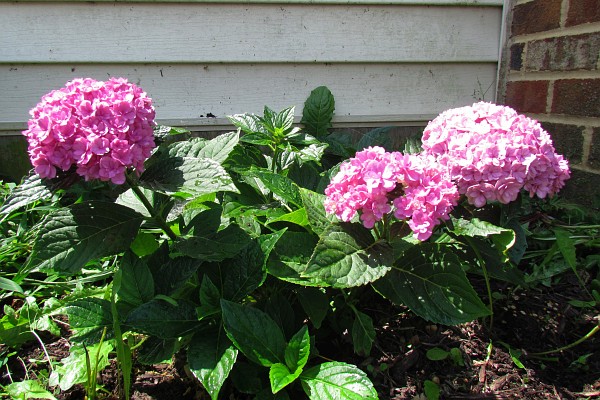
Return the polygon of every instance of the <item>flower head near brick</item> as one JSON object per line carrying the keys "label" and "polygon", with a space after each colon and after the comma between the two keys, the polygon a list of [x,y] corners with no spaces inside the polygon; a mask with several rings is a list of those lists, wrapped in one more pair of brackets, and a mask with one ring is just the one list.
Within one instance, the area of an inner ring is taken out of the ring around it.
{"label": "flower head near brick", "polygon": [[450,179],[444,167],[436,163],[432,157],[420,154],[403,154],[399,152],[386,152],[382,147],[370,147],[356,153],[354,157],[341,164],[339,172],[335,175],[326,189],[325,209],[329,214],[334,214],[343,221],[348,222],[358,213],[365,228],[373,228],[376,223],[392,213],[397,219],[406,221],[417,239],[423,241],[430,237],[436,225],[447,218],[458,199],[458,191]]}
{"label": "flower head near brick", "polygon": [[126,179],[125,175],[128,168],[134,168],[138,174],[144,171],[144,162],[150,155],[155,145],[153,131],[155,112],[151,100],[142,89],[123,78],[112,78],[105,82],[86,78],[72,80],[59,90],[55,90],[42,97],[41,101],[30,112],[31,118],[28,123],[28,129],[23,132],[29,143],[28,152],[36,173],[43,178],[54,178],[57,174],[57,169],[67,171],[76,165],[76,173],[88,180],[98,179],[122,185]]}
{"label": "flower head near brick", "polygon": [[553,195],[561,189],[570,175],[568,163],[562,155],[556,154],[550,135],[541,126],[538,122],[518,113],[511,108],[484,102],[480,102],[469,106],[447,110],[430,122],[425,129],[422,139],[424,153],[431,155],[441,164],[447,167],[460,193],[466,195],[468,202],[478,207],[482,207],[487,203],[495,201],[505,204],[515,200],[522,189],[528,191],[531,197],[536,196],[543,198]]}

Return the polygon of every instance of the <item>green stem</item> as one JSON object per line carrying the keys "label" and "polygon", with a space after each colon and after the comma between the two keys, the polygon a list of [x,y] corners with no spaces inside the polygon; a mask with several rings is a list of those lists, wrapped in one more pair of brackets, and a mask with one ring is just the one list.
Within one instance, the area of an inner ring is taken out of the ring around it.
{"label": "green stem", "polygon": [[137,197],[148,211],[154,220],[157,222],[160,227],[169,237],[173,241],[177,239],[177,236],[172,230],[166,222],[155,210],[146,197],[137,185],[130,176],[126,175],[126,180],[129,185]]}
{"label": "green stem", "polygon": [[494,314],[493,307],[493,300],[491,288],[489,275],[482,256],[475,244],[471,241],[469,237],[464,237],[469,244],[473,250],[478,260],[481,267],[485,282],[486,286],[487,293],[489,301],[490,316],[489,329],[491,332],[493,325],[493,318]]}
{"label": "green stem", "polygon": [[593,329],[584,336],[577,340],[569,344],[556,349],[546,351],[542,352],[532,353],[528,353],[529,356],[541,356],[559,352],[569,349],[578,345],[586,340],[590,338],[600,330],[600,325],[596,325]]}

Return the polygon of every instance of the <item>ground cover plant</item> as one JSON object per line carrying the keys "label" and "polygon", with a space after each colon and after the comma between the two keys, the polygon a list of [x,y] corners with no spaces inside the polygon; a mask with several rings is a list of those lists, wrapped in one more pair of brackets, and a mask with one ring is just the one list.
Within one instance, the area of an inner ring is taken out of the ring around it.
{"label": "ground cover plant", "polygon": [[[568,272],[587,293],[572,304],[593,313],[600,300],[593,273],[598,271],[598,225],[585,213],[576,217],[587,225],[523,219],[559,203],[552,199],[569,177],[568,163],[554,149],[548,133],[536,122],[507,108],[483,102],[443,113],[429,124],[420,140],[407,140],[402,149],[392,148],[386,129],[370,131],[355,143],[349,135],[330,131],[335,99],[325,86],[315,89],[305,103],[300,126],[294,125],[294,109],[229,116],[237,130],[210,139],[191,137],[184,129],[155,126],[152,102],[140,88],[120,78],[102,82],[80,78],[45,96],[33,111],[26,134],[34,172],[16,187],[5,187],[6,198],[2,209],[2,319],[3,365],[8,373],[4,393],[14,398],[52,398],[84,386],[87,399],[110,396],[130,398],[139,365],[155,366],[172,359],[198,383],[209,398],[276,398],[347,399],[392,397],[388,369],[398,361],[386,358],[381,346],[387,336],[375,315],[407,312],[416,317],[406,327],[425,320],[431,337],[440,327],[479,326],[491,332],[505,325],[497,305],[521,290],[527,294],[540,284],[551,287]],[[10,378],[10,367],[22,345],[33,342],[44,350],[38,375],[20,380]],[[439,343],[425,351],[426,360],[464,368],[467,354],[459,347]],[[43,335],[60,336],[69,329],[70,353],[58,360],[49,355]],[[437,398],[447,390],[436,376],[423,376],[416,390],[428,398]],[[523,351],[505,340],[489,344],[488,360],[494,350],[503,347],[518,366]],[[114,368],[117,384],[110,390],[97,382],[106,367]],[[592,338],[598,329],[597,323],[580,340],[562,347],[566,350]],[[382,353],[379,361],[364,364],[374,353]],[[415,338],[406,349],[405,356],[419,343]],[[593,352],[578,361],[584,366]]]}

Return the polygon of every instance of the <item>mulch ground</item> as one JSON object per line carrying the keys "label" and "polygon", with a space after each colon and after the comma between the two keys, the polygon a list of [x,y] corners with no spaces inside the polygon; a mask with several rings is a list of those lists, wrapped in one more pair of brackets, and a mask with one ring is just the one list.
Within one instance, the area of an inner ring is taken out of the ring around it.
{"label": "mulch ground", "polygon": [[[369,374],[377,389],[381,399],[424,399],[424,381],[429,380],[439,385],[441,399],[589,399],[600,398],[600,333],[570,349],[543,356],[532,354],[562,347],[578,340],[599,324],[600,309],[596,308],[577,308],[568,302],[573,299],[588,300],[574,279],[566,278],[551,287],[541,287],[527,292],[496,288],[503,298],[495,301],[495,313],[492,330],[488,328],[489,321],[477,321],[453,327],[432,325],[404,309],[390,306],[387,302],[374,298],[363,311],[369,313],[376,323],[377,339],[370,356],[366,358],[359,358],[352,354],[351,346],[342,339],[321,355],[358,365]],[[149,366],[135,365],[133,379],[132,400],[201,400],[209,398],[198,383],[185,371],[184,355],[179,354],[172,363]],[[35,378],[39,372],[46,368],[42,351],[37,343],[28,343],[9,361],[10,378],[4,366],[0,380],[3,385],[15,380]],[[63,337],[42,337],[50,356],[57,361],[69,354],[69,332],[65,331]],[[116,400],[117,372],[115,362],[101,373],[100,380],[108,393],[105,398]],[[425,355],[430,348],[439,348],[448,351],[459,349],[462,362],[449,358],[439,361],[432,361]],[[84,399],[83,387],[77,386],[66,392],[57,395],[60,400]],[[227,386],[223,398],[232,399],[251,398],[244,395],[226,394]],[[299,392],[290,394],[292,398],[303,398]]]}

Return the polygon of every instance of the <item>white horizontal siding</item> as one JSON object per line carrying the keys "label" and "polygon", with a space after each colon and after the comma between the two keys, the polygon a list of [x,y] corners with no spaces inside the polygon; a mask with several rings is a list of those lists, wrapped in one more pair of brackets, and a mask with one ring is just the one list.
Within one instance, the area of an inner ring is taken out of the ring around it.
{"label": "white horizontal siding", "polygon": [[3,33],[0,37],[0,62],[89,62],[94,63],[135,62],[208,63],[215,62],[449,62],[497,61],[498,48],[489,44],[499,42],[501,10],[484,7],[458,8],[454,7],[305,5],[278,6],[258,4],[172,4],[76,3],[42,6],[38,4],[0,3],[0,23]]}
{"label": "white horizontal siding", "polygon": [[195,119],[210,113],[218,117],[245,112],[260,113],[265,104],[277,110],[296,104],[298,114],[311,90],[320,85],[328,86],[336,98],[336,114],[350,116],[389,115],[396,119],[403,114],[411,115],[420,114],[430,115],[457,104],[467,104],[479,97],[480,88],[486,92],[486,99],[494,99],[495,63],[467,64],[334,64],[330,65],[316,64],[258,64],[241,66],[234,64],[186,65],[142,65],[138,66],[116,65],[17,65],[0,67],[0,92],[12,100],[0,107],[0,121],[26,121],[28,110],[34,106],[43,94],[54,88],[62,87],[66,81],[78,76],[92,77],[101,80],[111,76],[123,76],[140,85],[152,97],[160,119]]}
{"label": "white horizontal siding", "polygon": [[264,104],[276,109],[295,105],[299,115],[304,101],[313,88],[327,85],[335,95],[337,120],[344,124],[420,123],[447,108],[468,104],[482,97],[494,100],[502,14],[501,0],[446,1],[360,0],[353,1],[329,0],[296,4],[292,2],[248,1],[244,4],[222,0],[220,2],[78,2],[0,2],[0,111],[0,131],[13,131],[26,123],[27,113],[45,93],[76,77],[91,77],[102,80],[112,76],[123,76],[138,84],[154,98],[158,120],[181,121],[200,129],[214,127],[226,120],[201,117],[210,113],[219,117],[242,112],[261,112]]}

